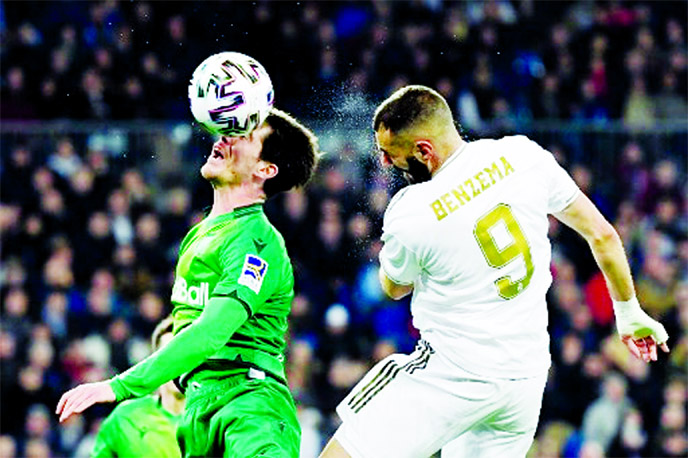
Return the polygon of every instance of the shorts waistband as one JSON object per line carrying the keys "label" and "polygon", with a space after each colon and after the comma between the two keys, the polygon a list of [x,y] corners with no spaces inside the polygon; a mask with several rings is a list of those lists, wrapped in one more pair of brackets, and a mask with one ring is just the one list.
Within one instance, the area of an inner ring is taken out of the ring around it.
{"label": "shorts waistband", "polygon": [[[183,375],[174,380],[175,384],[180,391],[186,393],[189,388],[193,386],[198,387],[201,385],[210,385],[215,386],[223,384],[229,384],[226,388],[239,384],[242,380],[249,379],[263,379],[270,378],[286,386],[287,382],[281,378],[261,368],[250,365],[239,363],[235,361],[209,359],[190,372]],[[216,372],[221,372],[232,371],[232,373],[215,378],[209,377],[201,381],[194,381],[194,378],[203,371]]]}

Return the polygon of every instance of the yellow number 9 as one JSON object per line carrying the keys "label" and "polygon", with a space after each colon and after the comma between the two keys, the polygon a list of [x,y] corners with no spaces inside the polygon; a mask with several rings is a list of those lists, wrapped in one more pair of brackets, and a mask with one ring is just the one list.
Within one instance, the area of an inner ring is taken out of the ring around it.
{"label": "yellow number 9", "polygon": [[[500,269],[516,259],[521,258],[525,264],[526,270],[525,276],[518,280],[513,280],[511,276],[507,275],[501,277],[495,281],[500,296],[505,299],[512,299],[522,292],[529,284],[533,274],[534,268],[529,244],[509,205],[500,204],[478,220],[474,230],[474,235],[488,264],[493,268]],[[499,222],[503,223],[512,239],[511,243],[502,248],[498,246],[492,234],[495,227]]]}

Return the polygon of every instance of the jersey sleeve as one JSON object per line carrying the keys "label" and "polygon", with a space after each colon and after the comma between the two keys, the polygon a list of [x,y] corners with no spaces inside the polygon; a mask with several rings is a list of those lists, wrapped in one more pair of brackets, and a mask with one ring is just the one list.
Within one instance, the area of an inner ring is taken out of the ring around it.
{"label": "jersey sleeve", "polygon": [[224,246],[220,258],[223,271],[220,279],[211,293],[211,297],[231,297],[239,301],[246,309],[249,317],[260,311],[261,307],[273,294],[284,277],[284,261],[278,241],[270,237],[252,236],[248,230],[246,235],[243,235]]}
{"label": "jersey sleeve", "polygon": [[396,236],[388,234],[383,234],[382,240],[384,243],[379,255],[380,266],[389,279],[398,284],[410,284],[414,282],[421,270],[415,253],[402,244]]}
{"label": "jersey sleeve", "polygon": [[409,198],[409,186],[398,192],[391,200],[384,215],[382,240],[383,246],[379,255],[380,266],[385,275],[396,284],[404,285],[413,284],[421,271],[420,259],[409,242],[413,237],[414,231],[409,232],[408,215],[406,203]]}
{"label": "jersey sleeve", "polygon": [[228,339],[246,320],[248,315],[236,299],[230,298],[213,297],[195,321],[177,333],[170,342],[134,366],[110,380],[110,384],[118,401],[132,397],[139,397],[150,393],[161,385],[195,368],[225,345]]}
{"label": "jersey sleeve", "polygon": [[544,168],[542,176],[546,177],[546,184],[549,192],[548,196],[547,209],[548,213],[552,214],[563,210],[574,201],[579,194],[580,190],[577,185],[565,169],[561,167],[552,154],[538,145],[537,147],[541,150],[543,159],[540,163],[540,167]]}

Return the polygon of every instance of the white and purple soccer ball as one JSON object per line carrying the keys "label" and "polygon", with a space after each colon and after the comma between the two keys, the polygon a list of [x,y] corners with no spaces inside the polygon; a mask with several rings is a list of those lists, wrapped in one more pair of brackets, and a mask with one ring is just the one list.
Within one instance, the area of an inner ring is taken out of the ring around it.
{"label": "white and purple soccer ball", "polygon": [[274,92],[271,80],[264,67],[252,57],[236,52],[223,52],[213,55],[204,60],[193,73],[188,90],[191,112],[198,123],[210,133],[231,136],[246,136],[254,129],[265,121],[274,103]]}

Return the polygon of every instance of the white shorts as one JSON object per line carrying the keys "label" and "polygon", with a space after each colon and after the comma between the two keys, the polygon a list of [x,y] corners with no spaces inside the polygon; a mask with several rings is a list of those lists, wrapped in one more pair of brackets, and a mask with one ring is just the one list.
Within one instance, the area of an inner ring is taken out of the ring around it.
{"label": "white shorts", "polygon": [[420,341],[412,355],[395,354],[386,358],[373,367],[338,406],[337,411],[343,422],[334,436],[353,458],[426,458],[443,449],[441,457],[523,457],[531,446],[537,425],[547,375],[521,379],[501,379],[480,377],[464,371],[446,360],[425,341]]}

